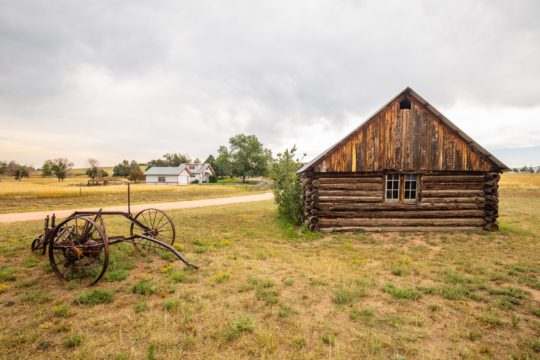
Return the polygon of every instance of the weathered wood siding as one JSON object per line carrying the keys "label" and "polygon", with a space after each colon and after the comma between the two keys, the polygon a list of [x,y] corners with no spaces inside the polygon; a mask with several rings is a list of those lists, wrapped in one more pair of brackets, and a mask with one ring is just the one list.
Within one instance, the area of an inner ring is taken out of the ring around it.
{"label": "weathered wood siding", "polygon": [[340,145],[328,154],[312,169],[316,172],[370,172],[388,170],[411,171],[473,171],[484,172],[497,171],[492,163],[467,143],[464,139],[442,122],[430,111],[412,97],[408,97],[412,104],[412,108],[400,110],[399,105],[400,98],[390,104],[364,125],[356,132],[342,141]]}
{"label": "weathered wood siding", "polygon": [[329,174],[309,172],[303,177],[304,189],[304,211],[306,223],[310,229],[334,231],[341,230],[395,230],[399,231],[414,230],[467,230],[480,229],[497,230],[496,222],[498,214],[498,173],[485,173],[455,174],[442,172],[420,175],[418,203],[414,204],[405,204],[385,202],[384,195],[384,174],[380,173],[359,174],[355,173]]}

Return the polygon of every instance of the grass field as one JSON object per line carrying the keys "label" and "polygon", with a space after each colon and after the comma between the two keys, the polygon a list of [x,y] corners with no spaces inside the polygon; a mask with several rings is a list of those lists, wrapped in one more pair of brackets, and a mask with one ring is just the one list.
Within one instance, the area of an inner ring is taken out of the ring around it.
{"label": "grass field", "polygon": [[[61,183],[54,178],[43,178],[38,175],[18,181],[8,178],[0,178],[0,213],[18,212],[89,207],[95,207],[127,204],[127,186],[123,185],[95,186],[76,186],[82,183],[86,184],[88,178],[81,176],[68,178]],[[242,184],[226,182],[215,184],[200,184],[184,186],[169,186],[138,184],[131,184],[132,204],[177,201],[226,197],[261,192],[254,184]]]}
{"label": "grass field", "polygon": [[[143,257],[126,245],[112,247],[112,263],[106,278],[94,288],[84,289],[59,283],[50,271],[47,259],[30,254],[29,244],[42,225],[40,221],[0,225],[0,358],[167,359],[189,358],[196,359],[271,358],[280,359],[538,359],[540,354],[540,183],[535,176],[504,175],[501,185],[501,232],[326,234],[300,232],[281,222],[271,201],[171,212],[178,230],[178,243],[188,258],[202,266],[198,272],[187,270],[164,253]],[[124,230],[125,224],[110,220],[109,233]]]}

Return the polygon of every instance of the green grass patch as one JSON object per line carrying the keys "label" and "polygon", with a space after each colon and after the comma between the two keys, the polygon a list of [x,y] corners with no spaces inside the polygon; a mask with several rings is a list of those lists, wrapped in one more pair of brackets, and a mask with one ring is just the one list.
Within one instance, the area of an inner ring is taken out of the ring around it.
{"label": "green grass patch", "polygon": [[391,269],[391,273],[396,276],[402,276],[407,275],[409,271],[405,268],[403,267],[399,267],[399,266]]}
{"label": "green grass patch", "polygon": [[540,338],[535,338],[537,339],[532,340],[530,344],[531,349],[537,353],[540,353]]}
{"label": "green grass patch", "polygon": [[147,311],[149,308],[146,300],[142,300],[144,301],[137,302],[134,306],[134,311],[137,313],[139,313]]}
{"label": "green grass patch", "polygon": [[52,299],[51,295],[45,292],[37,290],[33,291],[31,291],[26,293],[22,296],[20,300],[27,303],[42,304],[51,301]]}
{"label": "green grass patch", "polygon": [[143,279],[138,280],[132,287],[131,289],[133,293],[141,295],[150,295],[156,293],[157,289],[157,285],[155,285],[152,281],[152,280],[145,278],[141,278]]}
{"label": "green grass patch", "polygon": [[338,305],[342,305],[349,304],[356,300],[357,296],[354,291],[352,291],[344,289],[339,289],[334,292],[334,295],[332,299],[335,304]]}
{"label": "green grass patch", "polygon": [[336,336],[334,334],[330,333],[326,333],[322,335],[321,338],[324,343],[328,345],[334,345],[336,340]]}
{"label": "green grass patch", "polygon": [[23,265],[27,268],[32,268],[36,267],[39,263],[39,260],[34,256],[29,256],[23,259]]}
{"label": "green grass patch", "polygon": [[94,289],[90,290],[85,290],[78,294],[74,301],[75,304],[82,305],[97,305],[99,304],[110,303],[114,301],[114,290],[109,290]]}
{"label": "green grass patch", "polygon": [[228,272],[224,271],[218,271],[218,272],[214,274],[212,278],[215,283],[222,283],[230,279],[230,275]]}
{"label": "green grass patch", "polygon": [[349,314],[349,319],[352,321],[356,321],[361,320],[364,324],[372,326],[374,324],[375,316],[375,311],[369,308],[365,308],[363,309],[352,309]]}
{"label": "green grass patch", "polygon": [[287,317],[293,310],[291,305],[290,304],[286,304],[281,306],[280,306],[278,310],[278,316],[281,318]]}
{"label": "green grass patch", "polygon": [[170,312],[177,311],[179,308],[181,303],[179,299],[167,299],[163,301],[163,306],[165,310]]}
{"label": "green grass patch", "polygon": [[225,331],[224,330],[222,334],[226,341],[232,341],[239,337],[243,333],[252,333],[255,328],[255,322],[250,316],[244,315],[235,318]]}
{"label": "green grass patch", "polygon": [[495,326],[499,326],[503,324],[502,320],[498,314],[492,311],[489,311],[482,314],[478,317],[478,321],[479,320],[485,324],[492,327]]}
{"label": "green grass patch", "polygon": [[64,343],[66,347],[71,348],[77,347],[81,345],[84,339],[82,335],[78,334],[73,334],[75,335],[72,335],[67,338],[66,339]]}
{"label": "green grass patch", "polygon": [[54,307],[53,308],[53,312],[55,316],[60,317],[66,317],[69,312],[70,308],[71,307],[67,304],[61,304]]}
{"label": "green grass patch", "polygon": [[392,283],[388,283],[384,285],[383,291],[391,295],[395,298],[402,299],[406,299],[417,300],[421,298],[422,294],[422,293],[416,290],[408,288],[402,287],[398,287],[394,284]]}
{"label": "green grass patch", "polygon": [[282,280],[282,281],[285,286],[293,286],[295,281],[294,279],[290,277],[287,277]]}
{"label": "green grass patch", "polygon": [[472,293],[472,291],[467,287],[459,285],[445,285],[440,288],[440,293],[442,297],[448,300],[460,300],[469,299]]}
{"label": "green grass patch", "polygon": [[311,286],[320,287],[325,286],[328,284],[326,280],[317,278],[311,278],[310,277],[309,282]]}
{"label": "green grass patch", "polygon": [[169,272],[168,276],[171,281],[175,283],[193,283],[197,281],[196,277],[188,274],[188,272],[181,270],[173,270]]}
{"label": "green grass patch", "polygon": [[17,279],[16,275],[15,275],[17,271],[15,268],[11,267],[1,267],[0,270],[0,281],[14,281]]}
{"label": "green grass patch", "polygon": [[258,286],[256,289],[255,296],[256,294],[256,299],[260,301],[264,301],[267,305],[272,305],[277,303],[279,294],[276,290],[272,290]]}
{"label": "green grass patch", "polygon": [[122,269],[116,269],[114,270],[109,270],[105,273],[104,278],[109,281],[114,282],[121,281],[126,280],[129,274],[128,270]]}
{"label": "green grass patch", "polygon": [[261,281],[260,286],[262,286],[264,288],[269,288],[274,286],[275,285],[275,281],[271,279],[266,279]]}

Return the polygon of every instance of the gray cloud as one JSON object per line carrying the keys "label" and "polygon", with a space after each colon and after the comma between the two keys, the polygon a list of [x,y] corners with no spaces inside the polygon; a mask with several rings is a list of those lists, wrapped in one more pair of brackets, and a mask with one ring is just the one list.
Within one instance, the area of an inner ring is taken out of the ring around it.
{"label": "gray cloud", "polygon": [[[239,132],[255,133],[276,151],[295,142],[303,143],[311,155],[337,140],[336,136],[348,130],[406,86],[411,86],[444,112],[465,104],[483,109],[484,118],[474,120],[490,127],[489,109],[495,113],[500,108],[525,109],[530,116],[540,116],[529,109],[540,108],[540,3],[536,1],[409,1],[406,5],[401,1],[237,1],[224,2],[200,1],[105,1],[101,2],[35,1],[0,1],[0,131],[14,141],[10,148],[0,143],[0,153],[37,163],[54,154],[71,157],[82,165],[85,157],[101,155],[103,163],[112,163],[126,157],[145,160],[159,156],[164,152],[179,151],[202,157],[213,151],[230,136]],[[480,142],[488,140],[494,146],[505,146],[511,142],[503,133],[482,140],[482,131],[470,129]],[[15,152],[26,137],[32,137],[34,153]],[[540,143],[538,132],[532,131],[527,143]],[[310,124],[318,124],[318,133],[310,133]],[[469,121],[451,118],[461,127]],[[509,126],[525,126],[516,121]]]}

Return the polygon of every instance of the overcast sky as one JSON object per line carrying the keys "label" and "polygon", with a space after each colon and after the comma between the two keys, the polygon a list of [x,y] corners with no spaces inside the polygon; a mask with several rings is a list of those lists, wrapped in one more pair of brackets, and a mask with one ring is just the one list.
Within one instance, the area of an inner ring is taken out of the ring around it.
{"label": "overcast sky", "polygon": [[254,134],[276,153],[295,144],[309,159],[326,149],[408,85],[416,91],[488,150],[536,146],[540,149],[540,1],[454,1],[321,1],[317,0],[293,1],[17,1],[0,1],[0,160],[13,159],[39,167],[46,158],[67,157],[82,167],[89,157],[97,158],[104,165],[112,165],[123,159],[146,161],[170,152],[179,152],[203,159],[236,133]]}

